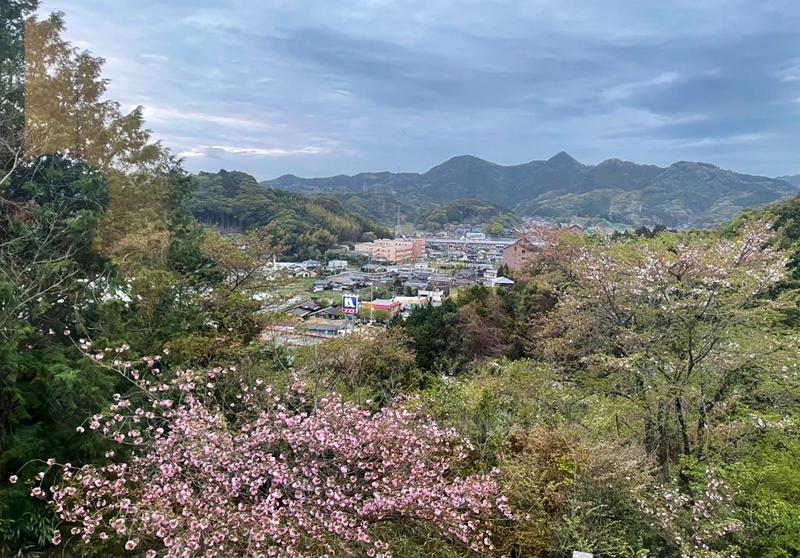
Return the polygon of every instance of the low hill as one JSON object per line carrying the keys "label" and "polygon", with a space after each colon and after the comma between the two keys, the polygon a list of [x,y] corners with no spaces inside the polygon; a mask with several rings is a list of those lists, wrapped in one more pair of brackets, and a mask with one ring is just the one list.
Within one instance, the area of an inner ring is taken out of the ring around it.
{"label": "low hill", "polygon": [[321,257],[326,250],[341,242],[351,242],[360,240],[368,233],[389,237],[390,231],[369,220],[344,209],[340,201],[330,195],[309,195],[260,186],[252,175],[236,171],[221,170],[216,173],[202,172],[194,176],[195,192],[188,202],[187,207],[197,219],[207,224],[244,231],[255,228],[264,227],[271,235],[274,242],[284,247],[288,256],[296,258]]}
{"label": "low hill", "polygon": [[448,203],[436,205],[421,215],[417,221],[418,225],[429,231],[434,231],[442,229],[449,224],[465,224],[470,225],[490,223],[498,223],[506,229],[521,224],[521,220],[518,216],[508,209],[493,203],[476,199],[459,199]]}

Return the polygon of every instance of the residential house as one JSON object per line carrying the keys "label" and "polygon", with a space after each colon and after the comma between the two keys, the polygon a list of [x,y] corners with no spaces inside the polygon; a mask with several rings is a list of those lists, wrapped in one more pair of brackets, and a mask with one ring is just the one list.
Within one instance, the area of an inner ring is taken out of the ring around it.
{"label": "residential house", "polygon": [[340,335],[346,328],[345,320],[330,320],[318,318],[315,318],[304,323],[302,327],[304,329],[311,334],[319,335],[327,337],[332,337]]}

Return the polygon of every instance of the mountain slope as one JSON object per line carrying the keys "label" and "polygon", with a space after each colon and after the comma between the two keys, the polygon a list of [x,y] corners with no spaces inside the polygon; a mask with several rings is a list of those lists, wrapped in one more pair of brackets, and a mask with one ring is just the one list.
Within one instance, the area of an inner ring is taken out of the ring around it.
{"label": "mountain slope", "polygon": [[261,184],[295,191],[330,193],[360,214],[387,223],[394,223],[398,209],[407,221],[418,221],[430,207],[431,203],[442,204],[461,199],[479,199],[513,209],[520,215],[538,216],[556,220],[584,219],[634,225],[663,223],[672,226],[700,226],[717,223],[729,218],[741,209],[760,206],[794,194],[799,188],[787,181],[732,172],[707,163],[678,162],[666,168],[613,159],[594,165],[583,165],[564,151],[548,159],[510,166],[503,166],[469,155],[454,157],[421,174],[384,172],[310,179],[287,175]]}
{"label": "mountain slope", "polygon": [[389,236],[389,231],[369,220],[346,210],[336,198],[330,195],[309,195],[270,188],[259,185],[255,178],[243,172],[221,170],[216,173],[202,172],[194,176],[195,192],[187,203],[187,207],[197,219],[208,224],[237,229],[241,231],[262,227],[270,234],[274,243],[283,246],[288,256],[297,258],[320,257],[325,251],[340,242],[359,241],[367,232],[382,236]]}
{"label": "mountain slope", "polygon": [[778,180],[782,180],[789,183],[794,185],[800,187],[800,174],[796,174],[798,175],[789,175],[785,176],[777,177]]}
{"label": "mountain slope", "polygon": [[430,231],[438,231],[448,224],[465,224],[469,225],[489,223],[498,223],[506,229],[521,224],[521,219],[515,214],[509,210],[496,204],[482,200],[474,199],[458,199],[451,202],[435,205],[418,218],[417,224]]}

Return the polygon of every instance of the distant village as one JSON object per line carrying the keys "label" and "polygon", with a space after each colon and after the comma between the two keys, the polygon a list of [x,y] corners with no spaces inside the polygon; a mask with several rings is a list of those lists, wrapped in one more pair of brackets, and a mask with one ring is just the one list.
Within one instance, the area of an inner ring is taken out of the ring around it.
{"label": "distant village", "polygon": [[[308,290],[304,295],[296,296],[275,308],[287,318],[272,325],[265,335],[265,340],[275,340],[292,345],[314,344],[329,337],[343,335],[358,328],[381,327],[392,319],[408,317],[415,308],[427,305],[438,305],[461,288],[480,285],[490,288],[508,288],[514,285],[514,280],[499,273],[501,269],[513,274],[525,270],[548,244],[547,235],[541,235],[544,225],[535,225],[509,231],[508,236],[490,237],[480,230],[480,226],[455,228],[434,234],[418,233],[414,236],[375,240],[357,243],[352,247],[343,246],[324,262],[312,259],[300,262],[273,261],[265,266],[264,272],[271,277],[285,276],[308,280]],[[344,295],[358,296],[357,314],[349,321],[341,303]],[[547,225],[544,230],[555,232],[564,230],[574,234],[588,234],[578,225],[562,227]]]}

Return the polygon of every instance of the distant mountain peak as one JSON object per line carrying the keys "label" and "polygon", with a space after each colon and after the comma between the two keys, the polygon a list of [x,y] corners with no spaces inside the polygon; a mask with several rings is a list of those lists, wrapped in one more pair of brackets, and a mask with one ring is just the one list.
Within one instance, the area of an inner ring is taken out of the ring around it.
{"label": "distant mountain peak", "polygon": [[495,164],[470,154],[464,154],[460,155],[454,156],[438,166],[456,163],[470,163]]}
{"label": "distant mountain peak", "polygon": [[598,164],[598,166],[612,166],[631,165],[636,164],[619,158],[610,158],[605,160]]}
{"label": "distant mountain peak", "polygon": [[561,150],[560,152],[548,159],[548,162],[557,163],[575,163],[580,164],[580,162],[578,161],[565,151]]}

